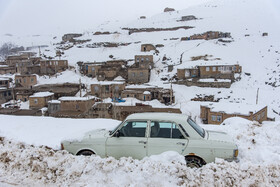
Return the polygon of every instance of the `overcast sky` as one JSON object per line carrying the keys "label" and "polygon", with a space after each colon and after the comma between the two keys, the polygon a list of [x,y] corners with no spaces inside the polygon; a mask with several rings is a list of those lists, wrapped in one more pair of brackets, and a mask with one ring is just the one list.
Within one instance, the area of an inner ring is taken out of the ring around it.
{"label": "overcast sky", "polygon": [[121,22],[128,22],[137,19],[139,16],[144,15],[148,17],[163,12],[164,7],[171,7],[179,10],[187,8],[191,6],[200,4],[210,0],[138,0],[140,1],[132,0],[0,0],[0,35],[8,33],[16,35],[47,34],[54,34],[66,32],[81,32],[99,25],[109,20],[118,20]]}

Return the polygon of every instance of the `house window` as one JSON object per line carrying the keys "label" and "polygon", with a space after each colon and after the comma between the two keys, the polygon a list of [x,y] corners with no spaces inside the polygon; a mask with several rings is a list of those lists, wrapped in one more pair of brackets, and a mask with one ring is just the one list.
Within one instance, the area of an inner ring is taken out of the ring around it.
{"label": "house window", "polygon": [[264,118],[265,114],[264,110],[261,114],[261,117]]}
{"label": "house window", "polygon": [[211,115],[211,119],[212,121],[216,121],[216,115]]}
{"label": "house window", "polygon": [[135,60],[137,60],[138,63],[139,61],[139,57]]}
{"label": "house window", "polygon": [[76,109],[78,110],[80,108],[78,104],[76,104]]}
{"label": "house window", "polygon": [[132,77],[135,77],[135,73],[132,73]]}
{"label": "house window", "polygon": [[144,58],[141,58],[141,62],[144,62]]}
{"label": "house window", "polygon": [[222,116],[218,115],[217,117],[217,121],[220,122],[222,121]]}
{"label": "house window", "polygon": [[24,83],[26,83],[26,79],[25,78],[23,79]]}
{"label": "house window", "polygon": [[146,61],[149,61],[149,58],[147,56]]}
{"label": "house window", "polygon": [[206,67],[206,71],[209,71],[211,69],[208,67]]}
{"label": "house window", "polygon": [[108,94],[109,90],[109,85],[105,85],[105,92],[107,92]]}
{"label": "house window", "polygon": [[34,103],[37,104],[38,103],[38,99],[34,99]]}
{"label": "house window", "polygon": [[212,71],[215,72],[216,71],[216,67],[212,67]]}
{"label": "house window", "polygon": [[233,66],[233,71],[236,71],[236,66]]}
{"label": "house window", "polygon": [[115,86],[115,90],[118,91],[119,90],[119,86]]}
{"label": "house window", "polygon": [[140,76],[142,77],[143,76],[143,72],[140,72]]}
{"label": "house window", "polygon": [[218,67],[218,71],[222,71],[222,67]]}
{"label": "house window", "polygon": [[31,82],[35,81],[33,80],[35,79],[31,78]]}
{"label": "house window", "polygon": [[94,87],[95,92],[97,92],[99,89],[99,87],[97,86]]}
{"label": "house window", "polygon": [[260,114],[257,116],[257,120],[259,121],[261,117]]}

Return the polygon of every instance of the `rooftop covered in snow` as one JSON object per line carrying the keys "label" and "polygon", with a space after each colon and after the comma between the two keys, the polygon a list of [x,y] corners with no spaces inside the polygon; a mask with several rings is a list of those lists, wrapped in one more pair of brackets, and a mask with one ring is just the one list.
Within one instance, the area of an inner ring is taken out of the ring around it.
{"label": "rooftop covered in snow", "polygon": [[38,97],[47,97],[55,95],[53,94],[55,93],[47,92],[36,92],[38,93],[34,93],[31,97],[30,95],[31,98]]}

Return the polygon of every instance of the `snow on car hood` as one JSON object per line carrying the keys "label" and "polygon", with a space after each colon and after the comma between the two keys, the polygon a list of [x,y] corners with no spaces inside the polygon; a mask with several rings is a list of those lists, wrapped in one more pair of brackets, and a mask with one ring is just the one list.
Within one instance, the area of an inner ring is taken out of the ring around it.
{"label": "snow on car hood", "polygon": [[105,129],[98,129],[90,131],[85,134],[84,138],[103,138],[110,133],[109,132],[109,131]]}
{"label": "snow on car hood", "polygon": [[233,139],[227,134],[224,132],[215,131],[211,131],[207,130],[208,134],[208,140],[220,141],[234,143]]}

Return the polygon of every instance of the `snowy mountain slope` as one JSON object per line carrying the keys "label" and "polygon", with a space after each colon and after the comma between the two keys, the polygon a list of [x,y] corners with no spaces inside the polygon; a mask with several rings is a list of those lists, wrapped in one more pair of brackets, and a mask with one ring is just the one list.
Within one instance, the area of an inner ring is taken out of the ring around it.
{"label": "snowy mountain slope", "polygon": [[[91,39],[85,43],[76,45],[69,49],[64,51],[65,54],[63,58],[68,59],[70,65],[75,66],[77,61],[92,62],[102,62],[112,59],[108,57],[112,55],[117,59],[123,59],[130,60],[134,59],[134,55],[145,54],[151,54],[149,53],[140,52],[140,46],[145,43],[158,44],[163,44],[164,47],[158,48],[159,54],[154,54],[155,68],[151,74],[150,84],[169,87],[161,78],[170,78],[176,75],[177,68],[182,68],[193,64],[208,61],[199,61],[191,62],[191,57],[206,55],[212,55],[212,59],[220,58],[219,63],[232,64],[238,64],[242,66],[241,80],[233,84],[230,89],[201,88],[173,85],[176,99],[175,107],[179,107],[185,113],[191,114],[194,118],[198,116],[200,102],[190,102],[190,99],[194,97],[198,94],[207,95],[213,95],[217,98],[221,98],[221,102],[227,103],[228,102],[239,102],[244,103],[244,107],[248,104],[252,104],[256,103],[257,90],[259,87],[259,98],[258,103],[268,105],[269,107],[269,116],[280,120],[280,116],[272,111],[280,113],[280,99],[277,95],[280,84],[279,78],[280,72],[279,62],[280,54],[280,43],[278,35],[280,28],[279,20],[280,16],[278,11],[280,7],[278,2],[274,0],[263,1],[263,0],[216,0],[200,5],[191,7],[187,9],[173,12],[162,13],[146,19],[139,19],[120,27],[119,23],[115,22],[108,22],[92,30],[85,31],[82,37],[76,38],[83,40]],[[49,47],[41,50],[46,55],[54,56],[56,48],[60,46],[61,36],[38,36],[18,37],[5,36],[5,41],[11,40],[21,45],[29,46],[32,45],[49,45]],[[207,31],[213,31],[230,32],[232,38],[230,43],[225,43],[214,40],[208,40],[180,41],[181,37],[189,36],[206,32]],[[179,26],[190,26],[195,28],[187,29],[181,29],[174,31],[142,32],[136,33],[129,35],[127,30],[121,28],[170,28]],[[86,45],[100,42],[123,43],[128,43],[128,46],[112,47],[88,48]],[[51,78],[51,82],[78,81],[79,73],[72,78],[62,79],[63,75],[56,78]],[[199,19],[188,21],[179,21],[181,16],[192,15]],[[96,31],[116,33],[107,35],[93,35]],[[167,65],[174,65],[173,72],[167,72]],[[92,81],[89,79],[83,79],[82,82],[88,84]],[[169,59],[165,63],[161,63],[164,56]],[[264,32],[268,33],[268,36],[261,36]],[[188,108],[184,107],[186,102],[188,103]],[[33,50],[38,53],[38,48]],[[49,82],[45,78],[44,83]]]}

